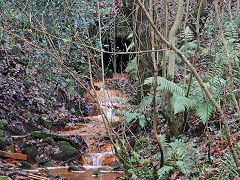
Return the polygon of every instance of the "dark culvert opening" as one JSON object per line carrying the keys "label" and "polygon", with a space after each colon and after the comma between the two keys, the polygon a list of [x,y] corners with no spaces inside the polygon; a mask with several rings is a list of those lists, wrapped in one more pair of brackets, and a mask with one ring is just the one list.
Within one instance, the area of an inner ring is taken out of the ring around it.
{"label": "dark culvert opening", "polygon": [[[129,54],[116,54],[104,53],[103,56],[105,72],[105,76],[108,77],[112,77],[113,73],[120,73],[124,72],[125,68],[126,68],[129,61]],[[114,52],[126,52],[127,47],[130,45],[131,41],[130,41],[127,39],[120,37],[115,37],[115,41],[110,39],[104,42],[104,49],[105,51]]]}

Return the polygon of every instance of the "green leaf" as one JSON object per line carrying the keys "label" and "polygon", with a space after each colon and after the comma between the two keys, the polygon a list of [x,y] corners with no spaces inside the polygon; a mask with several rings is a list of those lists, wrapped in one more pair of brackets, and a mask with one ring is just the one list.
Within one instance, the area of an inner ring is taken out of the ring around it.
{"label": "green leaf", "polygon": [[146,122],[145,117],[144,115],[140,115],[139,118],[139,125],[143,128],[144,127]]}
{"label": "green leaf", "polygon": [[74,86],[70,86],[69,89],[70,94],[74,95],[75,94],[75,90]]}
{"label": "green leaf", "polygon": [[150,107],[152,103],[153,96],[151,94],[146,96],[141,100],[141,101],[139,105],[139,110],[142,112],[146,110],[146,108]]}
{"label": "green leaf", "polygon": [[128,37],[126,38],[129,39],[133,37],[133,33],[130,33]]}
{"label": "green leaf", "polygon": [[137,117],[138,113],[134,112],[126,112],[125,117],[125,119],[126,123],[130,123],[131,121]]}
{"label": "green leaf", "polygon": [[129,73],[134,70],[136,69],[137,65],[136,56],[134,59],[130,60],[128,64],[127,65],[126,70],[125,68],[125,72]]}
{"label": "green leaf", "polygon": [[189,175],[190,175],[191,171],[187,165],[186,167],[186,162],[181,161],[177,161],[176,164],[180,171],[182,171],[184,174]]}
{"label": "green leaf", "polygon": [[46,121],[47,119],[48,121],[49,117],[47,114],[41,114],[40,117],[41,119]]}
{"label": "green leaf", "polygon": [[39,101],[43,103],[44,105],[45,101],[44,98],[40,97],[35,97],[34,99]]}
{"label": "green leaf", "polygon": [[175,168],[171,166],[162,166],[164,167],[160,168],[157,172],[160,178],[169,173],[171,169],[172,170]]}
{"label": "green leaf", "polygon": [[64,39],[62,39],[64,43],[68,43],[69,41],[70,40]]}
{"label": "green leaf", "polygon": [[[162,77],[158,77],[157,80],[158,85],[157,90],[166,90],[174,94],[177,94],[183,96],[185,95],[185,93],[183,89],[173,82],[166,79]],[[144,80],[144,84],[153,84],[154,82],[154,77],[149,77]]]}
{"label": "green leaf", "polygon": [[214,109],[214,107],[212,103],[210,102],[208,102],[208,106],[207,108],[207,104],[206,102],[202,102],[197,104],[196,112],[199,117],[203,122],[205,124],[207,119],[212,113]]}
{"label": "green leaf", "polygon": [[188,109],[192,108],[196,105],[197,101],[195,99],[186,97],[184,96],[180,96],[174,95],[172,99],[171,98],[171,103],[173,107],[174,111],[174,114],[176,114],[180,112],[184,112],[186,107],[187,110]]}
{"label": "green leaf", "polygon": [[129,51],[135,44],[133,41],[127,48],[127,51]]}

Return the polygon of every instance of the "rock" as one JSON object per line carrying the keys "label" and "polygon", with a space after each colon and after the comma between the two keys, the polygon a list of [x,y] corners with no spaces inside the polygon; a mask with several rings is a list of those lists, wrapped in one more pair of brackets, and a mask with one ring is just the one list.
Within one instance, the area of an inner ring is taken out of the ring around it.
{"label": "rock", "polygon": [[87,147],[87,144],[86,143],[81,136],[75,135],[76,136],[71,136],[68,138],[63,137],[56,134],[51,134],[44,132],[34,132],[30,135],[34,138],[37,139],[45,139],[49,137],[52,137],[55,142],[61,141],[65,141],[70,143],[70,145],[83,152],[84,152]]}
{"label": "rock", "polygon": [[4,176],[0,176],[0,180],[12,180],[10,177]]}
{"label": "rock", "polygon": [[112,163],[112,168],[115,170],[122,170],[123,169],[122,164],[118,161],[116,161]]}
{"label": "rock", "polygon": [[23,149],[23,153],[27,154],[28,158],[28,161],[31,162],[36,162],[36,157],[38,154],[38,149],[33,145],[29,145],[31,146],[28,146]]}
{"label": "rock", "polygon": [[0,139],[0,150],[3,150],[6,146],[6,141],[1,138]]}
{"label": "rock", "polygon": [[19,165],[19,168],[23,169],[27,169],[31,170],[34,169],[32,165],[26,162],[22,161]]}
{"label": "rock", "polygon": [[96,170],[91,174],[94,176],[99,176],[100,174],[100,170]]}
{"label": "rock", "polygon": [[54,163],[52,162],[46,162],[47,163],[43,164],[43,167],[53,167],[54,165]]}
{"label": "rock", "polygon": [[60,153],[56,154],[52,154],[50,155],[54,158],[53,159],[61,161],[67,161],[76,157],[79,153],[77,149],[71,146],[69,142],[63,141],[59,141],[57,144],[57,145],[59,148],[60,149]]}
{"label": "rock", "polygon": [[55,143],[54,139],[52,137],[48,137],[46,138],[41,142],[49,144],[50,145],[54,145]]}
{"label": "rock", "polygon": [[22,135],[26,134],[26,129],[24,123],[20,121],[14,120],[12,121],[10,122],[12,123],[10,123],[8,128],[11,133],[11,134],[18,135]]}
{"label": "rock", "polygon": [[100,159],[101,165],[106,166],[112,166],[112,165],[116,160],[116,159],[113,154],[104,154],[106,155],[102,155],[104,156]]}
{"label": "rock", "polygon": [[38,164],[42,166],[43,166],[49,162],[50,160],[50,158],[46,156],[43,156],[39,158],[39,163]]}
{"label": "rock", "polygon": [[44,114],[41,114],[40,117],[40,123],[45,127],[48,129],[50,129],[52,126],[52,122],[49,118],[48,115]]}
{"label": "rock", "polygon": [[80,171],[81,170],[80,167],[73,163],[69,163],[69,166],[68,171],[71,171],[69,172],[74,171]]}
{"label": "rock", "polygon": [[63,180],[64,179],[62,175],[60,174],[59,174],[55,176],[54,179],[55,180]]}

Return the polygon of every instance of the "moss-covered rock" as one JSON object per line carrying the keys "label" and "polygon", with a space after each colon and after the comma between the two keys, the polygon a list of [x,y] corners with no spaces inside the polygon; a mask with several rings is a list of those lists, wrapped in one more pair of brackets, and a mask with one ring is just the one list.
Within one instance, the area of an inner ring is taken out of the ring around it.
{"label": "moss-covered rock", "polygon": [[30,164],[26,162],[22,161],[18,166],[19,166],[19,168],[23,169],[27,169],[31,170],[35,168]]}
{"label": "moss-covered rock", "polygon": [[28,156],[28,161],[31,162],[36,162],[36,157],[38,154],[38,149],[33,145],[29,146],[28,146],[23,149],[23,153],[27,154]]}
{"label": "moss-covered rock", "polygon": [[54,163],[52,162],[47,162],[43,164],[43,167],[53,167],[54,165]]}
{"label": "moss-covered rock", "polygon": [[61,161],[65,161],[75,158],[79,153],[77,149],[71,146],[69,142],[63,141],[59,141],[57,144],[58,148],[59,146],[60,152],[60,153],[56,154],[52,154],[50,155],[54,158],[53,159]]}
{"label": "moss-covered rock", "polygon": [[68,171],[71,171],[69,172],[74,171],[80,171],[81,169],[79,166],[73,163],[69,163]]}
{"label": "moss-covered rock", "polygon": [[6,146],[6,141],[1,138],[0,139],[0,150],[3,150]]}
{"label": "moss-covered rock", "polygon": [[60,136],[56,134],[52,134],[44,132],[33,132],[31,135],[32,138],[37,139],[45,139],[49,137],[53,138],[53,139],[55,142],[64,141],[68,142],[72,146],[79,150],[80,152],[84,152],[86,150],[87,146],[87,145],[83,138],[82,137],[77,135],[68,137],[68,138]]}
{"label": "moss-covered rock", "polygon": [[0,180],[12,180],[10,177],[4,176],[0,176]]}
{"label": "moss-covered rock", "polygon": [[[65,141],[68,139],[66,138],[65,138],[56,134],[52,134],[44,132],[34,132],[30,135],[34,138],[37,139],[45,139],[49,137],[51,137],[55,140],[53,141]],[[69,139],[68,140],[69,142]]]}
{"label": "moss-covered rock", "polygon": [[52,127],[52,122],[49,118],[48,115],[44,114],[41,114],[40,117],[40,123],[45,127],[49,129]]}
{"label": "moss-covered rock", "polygon": [[41,142],[46,143],[48,143],[50,145],[54,145],[55,143],[54,139],[52,137],[48,137],[46,138]]}

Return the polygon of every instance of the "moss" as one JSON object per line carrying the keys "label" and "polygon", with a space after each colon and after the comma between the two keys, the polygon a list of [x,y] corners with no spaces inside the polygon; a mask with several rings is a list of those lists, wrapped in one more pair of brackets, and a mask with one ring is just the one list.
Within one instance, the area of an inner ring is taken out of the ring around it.
{"label": "moss", "polygon": [[46,138],[41,142],[46,143],[48,143],[50,145],[54,145],[55,143],[54,139],[52,137],[48,137]]}
{"label": "moss", "polygon": [[28,156],[28,161],[31,162],[36,162],[36,157],[38,154],[38,149],[33,145],[29,146],[28,146],[23,149],[23,153],[27,154]]}
{"label": "moss", "polygon": [[0,176],[0,180],[12,180],[10,177],[4,176]]}
{"label": "moss", "polygon": [[43,167],[53,167],[54,165],[54,163],[52,162],[46,162],[47,163],[43,164]]}
{"label": "moss", "polygon": [[59,141],[57,144],[58,148],[59,146],[60,152],[61,153],[56,154],[52,154],[53,159],[61,161],[65,161],[75,158],[79,154],[77,149],[71,146],[69,142],[63,141]]}
{"label": "moss", "polygon": [[73,164],[69,165],[68,171],[80,171],[81,169],[76,165]]}
{"label": "moss", "polygon": [[142,143],[148,143],[148,141],[145,137],[141,137],[140,139],[139,137],[139,141]]}
{"label": "moss", "polygon": [[41,114],[40,117],[40,123],[45,127],[49,129],[52,127],[52,122],[46,114]]}
{"label": "moss", "polygon": [[0,139],[0,150],[3,150],[6,146],[6,141],[1,138]]}
{"label": "moss", "polygon": [[34,132],[30,135],[34,138],[37,139],[44,139],[48,137],[52,137],[55,141],[63,141],[67,139],[56,134],[51,134],[44,132]]}
{"label": "moss", "polygon": [[22,161],[19,165],[19,168],[24,169],[32,169],[30,170],[34,169],[33,166],[26,162]]}

